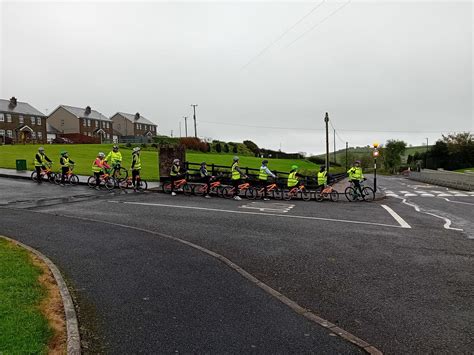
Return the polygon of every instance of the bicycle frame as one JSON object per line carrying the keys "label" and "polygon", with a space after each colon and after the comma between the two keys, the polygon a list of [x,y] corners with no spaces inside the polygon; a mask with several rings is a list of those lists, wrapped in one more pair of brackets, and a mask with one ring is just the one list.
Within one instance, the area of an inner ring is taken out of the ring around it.
{"label": "bicycle frame", "polygon": [[[275,183],[273,183],[266,186],[267,193],[272,191],[278,188],[277,184]],[[265,191],[265,187],[263,187],[258,190],[259,195],[260,194],[261,194]]]}

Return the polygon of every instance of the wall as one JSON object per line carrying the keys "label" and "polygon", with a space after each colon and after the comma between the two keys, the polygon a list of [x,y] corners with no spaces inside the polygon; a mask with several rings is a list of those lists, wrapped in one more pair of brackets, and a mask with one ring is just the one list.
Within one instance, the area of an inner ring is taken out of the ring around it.
{"label": "wall", "polygon": [[407,178],[414,180],[436,185],[448,187],[457,189],[470,191],[474,191],[474,174],[464,173],[451,172],[451,171],[423,169],[421,172],[410,172]]}
{"label": "wall", "polygon": [[67,134],[74,133],[79,133],[79,121],[77,117],[65,109],[60,107],[54,111],[48,118],[48,123],[56,129],[63,133]]}

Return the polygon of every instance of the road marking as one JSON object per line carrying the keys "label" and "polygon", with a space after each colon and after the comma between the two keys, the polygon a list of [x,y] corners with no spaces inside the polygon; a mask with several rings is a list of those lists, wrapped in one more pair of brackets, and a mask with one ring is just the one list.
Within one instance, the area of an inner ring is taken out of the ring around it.
{"label": "road marking", "polygon": [[290,211],[295,206],[294,204],[276,203],[253,202],[252,202],[251,203],[244,205],[240,206],[239,208],[251,209],[255,209],[260,211],[263,212],[275,212],[286,213]]}
{"label": "road marking", "polygon": [[409,191],[398,191],[401,193],[405,194],[409,193]]}
{"label": "road marking", "polygon": [[445,200],[452,203],[464,204],[469,205],[474,205],[474,203],[470,203],[461,201],[453,201],[446,198],[442,198]]}
{"label": "road marking", "polygon": [[421,194],[422,197],[434,197],[434,195],[432,194],[426,193]]}
{"label": "road marking", "polygon": [[273,213],[242,211],[220,209],[200,207],[191,206],[175,205],[164,204],[154,203],[132,202],[125,202],[121,201],[109,200],[108,203],[127,204],[148,206],[163,207],[176,208],[187,209],[191,209],[216,212],[226,213],[243,214],[253,215],[268,216],[272,216],[290,218],[298,219],[315,220],[334,222],[348,223],[357,224],[370,225],[394,228],[403,228],[398,225],[392,225],[381,223],[370,222],[349,220],[318,217],[307,216],[293,215],[288,215]]}
{"label": "road marking", "polygon": [[437,197],[449,197],[453,196],[453,195],[445,193],[440,193],[442,194],[438,194]]}
{"label": "road marking", "polygon": [[468,195],[466,194],[460,193],[458,193],[453,196],[460,197],[468,197]]}
{"label": "road marking", "polygon": [[382,207],[399,223],[402,228],[411,228],[411,226],[399,215],[392,209],[389,207],[385,205],[381,205],[381,207]]}
{"label": "road marking", "polygon": [[418,212],[430,215],[444,220],[446,222],[443,226],[445,229],[459,231],[464,231],[463,229],[450,227],[452,223],[452,221],[446,217],[440,216],[430,212],[422,211],[419,206],[413,203],[411,203],[407,202],[405,198],[401,198],[399,197],[397,198],[402,199],[402,203],[412,207]]}
{"label": "road marking", "polygon": [[404,195],[405,197],[409,197],[418,196],[417,194],[409,193],[405,193]]}

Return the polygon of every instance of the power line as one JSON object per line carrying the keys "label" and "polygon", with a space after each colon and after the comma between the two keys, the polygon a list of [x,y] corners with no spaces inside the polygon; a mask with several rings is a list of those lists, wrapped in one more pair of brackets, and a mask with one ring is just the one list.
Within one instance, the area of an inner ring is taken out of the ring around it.
{"label": "power line", "polygon": [[299,36],[289,44],[285,47],[287,48],[303,37],[307,34],[315,29],[325,22],[331,17],[334,16],[334,15],[352,2],[352,0],[348,0],[348,1],[324,18],[309,29]]}
{"label": "power line", "polygon": [[283,38],[286,34],[292,30],[305,19],[321,6],[326,2],[326,0],[322,0],[322,1],[301,18],[294,24],[289,28],[281,34],[273,41],[268,45],[262,49],[259,53],[250,59],[245,65],[241,67],[241,70],[244,69],[262,55],[275,44]]}

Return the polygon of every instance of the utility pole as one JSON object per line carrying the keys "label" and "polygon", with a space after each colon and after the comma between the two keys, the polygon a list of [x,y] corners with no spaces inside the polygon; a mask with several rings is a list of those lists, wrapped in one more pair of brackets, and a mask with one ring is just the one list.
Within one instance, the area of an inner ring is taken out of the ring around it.
{"label": "utility pole", "polygon": [[348,169],[348,142],[346,142],[345,158],[345,171],[349,170]]}
{"label": "utility pole", "polygon": [[334,163],[337,163],[336,152],[336,132],[334,128],[333,129],[333,136],[334,152]]}
{"label": "utility pole", "polygon": [[328,128],[329,116],[327,112],[326,112],[324,120],[325,121],[326,137],[326,160],[325,158],[326,166],[326,170],[329,174],[329,137]]}
{"label": "utility pole", "polygon": [[171,137],[173,137],[173,130],[171,130]]}
{"label": "utility pole", "polygon": [[426,141],[426,146],[425,161],[424,168],[427,169],[427,160],[428,148],[428,144],[429,140],[427,136]]}
{"label": "utility pole", "polygon": [[185,121],[185,137],[188,137],[187,124],[187,116],[183,116],[183,117]]}
{"label": "utility pole", "polygon": [[193,108],[194,114],[193,118],[194,120],[194,124],[195,136],[197,139],[197,133],[196,116],[196,106],[199,106],[196,104],[191,104],[191,105]]}
{"label": "utility pole", "polygon": [[181,122],[182,121],[179,121],[179,135],[181,139],[182,137]]}

